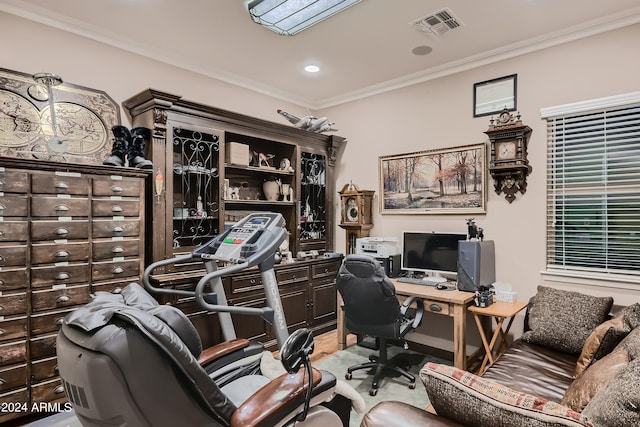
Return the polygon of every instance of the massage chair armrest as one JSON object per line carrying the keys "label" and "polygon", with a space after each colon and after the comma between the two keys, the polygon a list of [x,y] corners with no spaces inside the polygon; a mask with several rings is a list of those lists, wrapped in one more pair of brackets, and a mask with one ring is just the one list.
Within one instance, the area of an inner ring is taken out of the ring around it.
{"label": "massage chair armrest", "polygon": [[[308,387],[307,369],[303,366],[296,374],[284,374],[271,381],[248,398],[233,414],[231,420],[231,427],[251,427],[261,425],[274,425],[289,415],[304,403],[306,391]],[[313,368],[313,384],[315,388],[320,383],[324,374]],[[332,381],[335,385],[335,376]]]}
{"label": "massage chair armrest", "polygon": [[419,327],[421,323],[424,313],[424,300],[415,296],[411,296],[406,298],[401,307],[401,314],[404,316],[411,305],[415,302],[416,306],[416,311],[414,319],[412,324],[412,328],[415,329]]}
{"label": "massage chair armrest", "polygon": [[461,424],[443,417],[433,414],[427,411],[399,401],[384,401],[377,404],[364,416],[360,425],[362,427],[400,427],[411,426],[434,427],[463,427]]}
{"label": "massage chair armrest", "polygon": [[250,343],[250,341],[246,339],[234,339],[227,342],[221,343],[208,348],[204,349],[198,359],[198,361],[201,366],[205,366],[217,359],[243,348],[247,347]]}

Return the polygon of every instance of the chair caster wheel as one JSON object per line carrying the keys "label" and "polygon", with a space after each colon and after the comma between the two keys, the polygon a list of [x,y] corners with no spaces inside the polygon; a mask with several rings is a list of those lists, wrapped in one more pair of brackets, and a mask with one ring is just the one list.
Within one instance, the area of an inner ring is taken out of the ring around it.
{"label": "chair caster wheel", "polygon": [[351,380],[352,378],[352,373],[348,373],[346,374],[345,375],[345,379],[347,380]]}
{"label": "chair caster wheel", "polygon": [[377,387],[376,389],[370,389],[369,393],[371,397],[372,396],[376,396],[378,391]]}
{"label": "chair caster wheel", "polygon": [[414,389],[416,388],[416,384],[415,382],[411,382],[408,387],[410,388],[408,389]]}

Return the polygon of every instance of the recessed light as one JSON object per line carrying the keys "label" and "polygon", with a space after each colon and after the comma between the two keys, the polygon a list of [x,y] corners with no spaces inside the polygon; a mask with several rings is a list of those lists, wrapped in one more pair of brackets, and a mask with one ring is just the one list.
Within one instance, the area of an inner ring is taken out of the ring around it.
{"label": "recessed light", "polygon": [[412,48],[412,53],[416,55],[426,55],[432,52],[432,48],[431,47],[426,45],[421,45],[423,46],[418,46],[413,49]]}
{"label": "recessed light", "polygon": [[319,72],[320,68],[318,66],[314,65],[308,65],[304,67],[304,69],[306,72],[313,73]]}

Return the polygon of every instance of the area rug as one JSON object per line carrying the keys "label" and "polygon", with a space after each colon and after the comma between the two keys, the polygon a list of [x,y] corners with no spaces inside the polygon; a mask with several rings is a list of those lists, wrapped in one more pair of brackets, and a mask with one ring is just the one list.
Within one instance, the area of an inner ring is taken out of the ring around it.
{"label": "area rug", "polygon": [[[425,408],[429,406],[429,401],[423,385],[419,377],[419,371],[427,362],[432,361],[437,363],[452,364],[452,362],[432,356],[420,354],[410,350],[406,350],[401,347],[391,346],[388,350],[388,359],[399,361],[400,366],[410,366],[409,372],[416,376],[416,389],[408,388],[409,380],[394,372],[389,372],[380,382],[377,396],[370,396],[369,392],[373,378],[373,373],[365,369],[353,372],[352,379],[346,382],[354,388],[364,399],[367,412],[378,402],[389,400],[395,400],[404,402],[420,408]],[[335,375],[337,379],[345,379],[345,375],[349,366],[367,362],[370,356],[378,352],[369,348],[354,345],[312,365],[316,368],[329,371]],[[358,427],[365,413],[359,414],[352,410],[350,420],[350,427]]]}

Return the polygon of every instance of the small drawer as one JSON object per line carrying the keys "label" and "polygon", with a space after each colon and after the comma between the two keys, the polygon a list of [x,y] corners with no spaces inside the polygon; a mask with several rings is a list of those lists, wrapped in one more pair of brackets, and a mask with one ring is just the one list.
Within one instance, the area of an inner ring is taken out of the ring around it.
{"label": "small drawer", "polygon": [[22,340],[23,341],[11,342],[0,345],[0,365],[3,366],[26,362],[26,341]]}
{"label": "small drawer", "polygon": [[131,217],[139,217],[140,211],[140,201],[132,199],[124,200],[96,199],[93,199],[92,204],[92,215],[95,217],[112,217],[116,216]]}
{"label": "small drawer", "polygon": [[15,170],[0,168],[0,192],[13,193],[27,193],[28,189],[28,176],[27,172]]}
{"label": "small drawer", "polygon": [[140,227],[140,221],[137,219],[132,219],[126,220],[96,220],[92,221],[93,236],[97,238],[116,237],[139,237],[141,232]]}
{"label": "small drawer", "polygon": [[59,376],[57,358],[55,357],[39,360],[31,364],[31,381],[41,381],[57,377]]}
{"label": "small drawer", "polygon": [[31,392],[32,402],[37,402],[38,404],[46,402],[54,402],[67,400],[64,392],[64,388],[61,380],[58,376],[58,378],[48,381],[36,384],[31,386]]}
{"label": "small drawer", "polygon": [[312,278],[314,279],[320,277],[328,277],[326,276],[336,277],[340,266],[340,264],[335,262],[330,262],[327,263],[312,264],[311,268],[312,270]]}
{"label": "small drawer", "polygon": [[112,176],[108,178],[106,177],[94,178],[93,183],[93,194],[96,196],[116,196],[139,197],[143,196],[143,179],[138,179],[126,178],[118,176]]}
{"label": "small drawer", "polygon": [[0,394],[10,390],[14,389],[18,387],[25,386],[29,384],[26,364],[22,364],[18,365],[14,365],[7,367],[0,368]]}
{"label": "small drawer", "polygon": [[138,257],[141,252],[141,243],[139,239],[125,239],[117,241],[110,240],[97,240],[92,242],[93,250],[93,260],[105,260],[123,257]]}
{"label": "small drawer", "polygon": [[449,315],[451,311],[450,309],[450,305],[441,301],[424,300],[424,309],[429,312],[437,314]]}
{"label": "small drawer", "polygon": [[11,340],[17,338],[22,338],[26,337],[27,329],[27,317],[14,317],[16,318],[5,319],[0,322],[0,341],[6,341]]}
{"label": "small drawer", "polygon": [[40,242],[32,244],[32,264],[50,264],[66,262],[71,262],[88,261],[89,257],[89,242],[75,243],[63,243],[59,244],[51,242]]}
{"label": "small drawer", "polygon": [[15,266],[26,266],[27,245],[4,245],[0,244],[0,267]]}
{"label": "small drawer", "polygon": [[58,331],[62,324],[64,317],[76,309],[76,307],[53,311],[48,311],[41,314],[35,314],[31,316],[31,335],[38,335]]}
{"label": "small drawer", "polygon": [[89,224],[88,220],[76,220],[72,221],[32,221],[31,233],[33,241],[48,240],[86,239],[89,231]]}
{"label": "small drawer", "polygon": [[8,412],[0,413],[0,424],[1,424],[9,420],[21,417],[29,413],[30,409],[29,400],[29,388],[19,388],[21,389],[14,390],[8,393],[0,393],[0,404],[9,409]]}
{"label": "small drawer", "polygon": [[0,217],[19,217],[28,215],[28,200],[26,196],[22,196],[10,195],[5,194],[0,200]]}
{"label": "small drawer", "polygon": [[37,290],[32,292],[32,311],[40,311],[52,309],[57,309],[84,304],[90,300],[90,285],[80,285],[82,286],[64,287],[66,288],[55,289]]}
{"label": "small drawer", "polygon": [[34,196],[31,201],[31,215],[35,217],[87,217],[89,213],[89,200],[86,198],[65,198],[41,196]]}
{"label": "small drawer", "polygon": [[28,221],[0,221],[0,242],[15,241],[26,241],[28,238]]}
{"label": "small drawer", "polygon": [[89,263],[79,263],[77,264],[60,265],[52,266],[36,266],[32,268],[31,281],[32,287],[49,287],[53,285],[64,285],[78,283],[89,283]]}
{"label": "small drawer", "polygon": [[284,270],[280,270],[276,271],[276,275],[277,281],[279,285],[284,285],[292,283],[296,283],[305,282],[309,280],[309,271],[308,267],[304,266],[305,267],[290,268]]}
{"label": "small drawer", "polygon": [[29,343],[30,349],[31,362],[33,363],[37,360],[56,356],[56,347],[57,333],[32,338]]}
{"label": "small drawer", "polygon": [[133,260],[115,261],[94,262],[92,265],[92,277],[93,281],[105,280],[109,280],[127,277],[139,277],[141,270],[141,261],[138,259],[131,259]]}
{"label": "small drawer", "polygon": [[92,286],[91,293],[94,294],[97,292],[107,292],[117,294],[121,293],[122,289],[128,285],[132,283],[138,283],[140,286],[140,281],[135,278],[127,278],[123,280],[107,281],[108,282],[93,283]]}
{"label": "small drawer", "polygon": [[0,316],[8,316],[20,314],[25,314],[27,311],[27,297],[25,291],[24,292],[12,294],[8,293],[3,293],[0,297]]}
{"label": "small drawer", "polygon": [[87,176],[83,176],[79,173],[74,173],[57,172],[53,173],[34,173],[32,176],[32,183],[31,188],[33,194],[55,194],[78,195],[88,195],[89,181]]}
{"label": "small drawer", "polygon": [[27,274],[27,269],[23,267],[23,268],[4,269],[0,270],[0,292],[3,292],[9,290],[25,289],[28,283]]}
{"label": "small drawer", "polygon": [[263,289],[262,280],[261,276],[257,274],[253,275],[231,277],[231,293],[234,294],[241,293]]}

